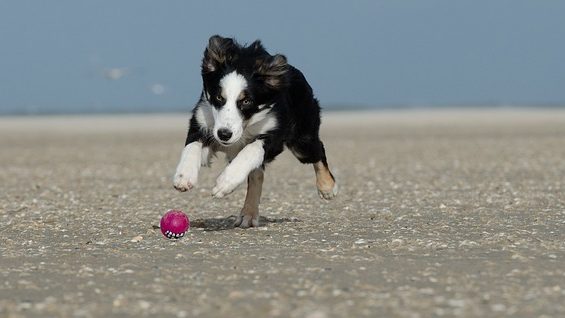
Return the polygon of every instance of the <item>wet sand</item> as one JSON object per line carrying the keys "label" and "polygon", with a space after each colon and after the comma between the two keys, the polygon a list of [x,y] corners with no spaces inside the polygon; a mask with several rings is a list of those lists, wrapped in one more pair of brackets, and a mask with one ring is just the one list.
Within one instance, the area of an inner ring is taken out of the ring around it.
{"label": "wet sand", "polygon": [[[0,117],[0,317],[81,317],[124,316],[215,317],[428,317],[432,316],[485,317],[565,317],[565,110],[447,110],[428,111],[336,112],[324,114],[322,134],[332,169],[340,185],[340,194],[334,201],[323,201],[317,196],[312,166],[301,165],[288,151],[267,167],[261,207],[261,227],[244,230],[230,226],[243,203],[245,185],[223,200],[211,198],[211,189],[225,162],[218,158],[212,168],[201,169],[199,186],[186,194],[173,190],[172,177],[184,142],[187,115],[155,115]],[[175,241],[164,239],[157,227],[161,215],[170,209],[183,209],[194,224],[185,238]]]}

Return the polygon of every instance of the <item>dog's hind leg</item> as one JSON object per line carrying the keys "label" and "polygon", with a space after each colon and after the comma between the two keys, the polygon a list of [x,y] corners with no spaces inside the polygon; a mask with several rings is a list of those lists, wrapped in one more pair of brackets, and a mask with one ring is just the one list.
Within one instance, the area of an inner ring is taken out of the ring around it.
{"label": "dog's hind leg", "polygon": [[316,177],[316,183],[319,195],[322,199],[329,200],[333,199],[337,195],[338,191],[338,186],[333,175],[330,170],[328,165],[324,147],[320,140],[321,150],[321,159],[313,164],[314,169]]}
{"label": "dog's hind leg", "polygon": [[313,165],[316,177],[316,184],[319,194],[322,199],[329,200],[333,199],[338,194],[338,187],[334,177],[329,168],[323,144],[318,138],[309,138],[303,135],[300,139],[288,145],[289,148],[298,160],[303,163],[312,163]]}
{"label": "dog's hind leg", "polygon": [[329,200],[333,199],[337,195],[338,191],[338,186],[325,160],[319,161],[313,164],[315,172],[316,178],[316,183],[319,195],[322,199]]}
{"label": "dog's hind leg", "polygon": [[236,219],[234,226],[243,228],[254,227],[259,227],[259,206],[262,190],[262,186],[264,178],[264,171],[262,167],[260,167],[251,171],[251,172],[248,176],[248,183],[246,196],[244,204],[240,214]]}

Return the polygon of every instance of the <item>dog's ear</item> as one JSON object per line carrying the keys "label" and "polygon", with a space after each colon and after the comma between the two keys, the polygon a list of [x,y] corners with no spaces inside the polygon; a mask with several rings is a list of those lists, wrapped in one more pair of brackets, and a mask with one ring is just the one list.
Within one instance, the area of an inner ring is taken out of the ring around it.
{"label": "dog's ear", "polygon": [[210,37],[208,45],[204,52],[204,57],[202,63],[202,72],[205,73],[213,72],[220,68],[221,66],[230,62],[234,57],[237,49],[237,45],[233,39],[229,38],[224,38],[218,35],[215,35]]}
{"label": "dog's ear", "polygon": [[260,40],[257,40],[250,44],[249,46],[253,51],[253,52],[263,55],[261,54],[266,54],[265,48],[263,46]]}
{"label": "dog's ear", "polygon": [[264,80],[265,84],[270,87],[274,89],[278,89],[282,88],[286,86],[288,82],[287,75],[289,66],[288,65],[286,57],[283,55],[278,54],[273,56],[268,56],[257,60],[255,73]]}

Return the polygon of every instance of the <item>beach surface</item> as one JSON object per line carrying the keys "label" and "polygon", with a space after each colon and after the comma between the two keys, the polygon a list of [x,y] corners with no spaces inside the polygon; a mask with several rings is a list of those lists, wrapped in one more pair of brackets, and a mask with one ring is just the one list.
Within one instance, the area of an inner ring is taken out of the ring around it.
{"label": "beach surface", "polygon": [[[366,112],[330,112],[323,114],[322,135],[331,168],[341,187],[335,201],[321,201],[316,191],[313,167],[301,164],[287,151],[267,167],[261,205],[261,227],[244,230],[231,226],[244,200],[245,184],[223,200],[210,197],[215,180],[226,163],[220,155],[211,168],[202,168],[198,187],[182,194],[172,188],[172,179],[184,142],[189,115],[143,115],[0,117],[0,317],[111,317],[115,316],[220,317],[507,317],[565,317],[565,110],[447,109]],[[191,218],[192,228],[181,240],[165,240],[158,228],[160,217],[169,209],[183,209]]]}

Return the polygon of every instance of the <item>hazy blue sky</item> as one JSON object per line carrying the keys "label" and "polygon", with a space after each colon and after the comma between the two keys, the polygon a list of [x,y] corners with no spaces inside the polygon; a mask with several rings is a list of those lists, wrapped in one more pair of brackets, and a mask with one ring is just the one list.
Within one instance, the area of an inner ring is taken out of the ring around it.
{"label": "hazy blue sky", "polygon": [[323,105],[391,106],[398,105],[503,104],[508,105],[565,104],[565,1],[538,0],[400,1],[140,1],[52,1],[0,0],[0,113],[11,112],[189,110],[201,91],[199,68],[202,53],[210,34],[233,36],[243,43],[248,43],[260,37],[269,51],[284,53],[292,64],[303,70]]}

